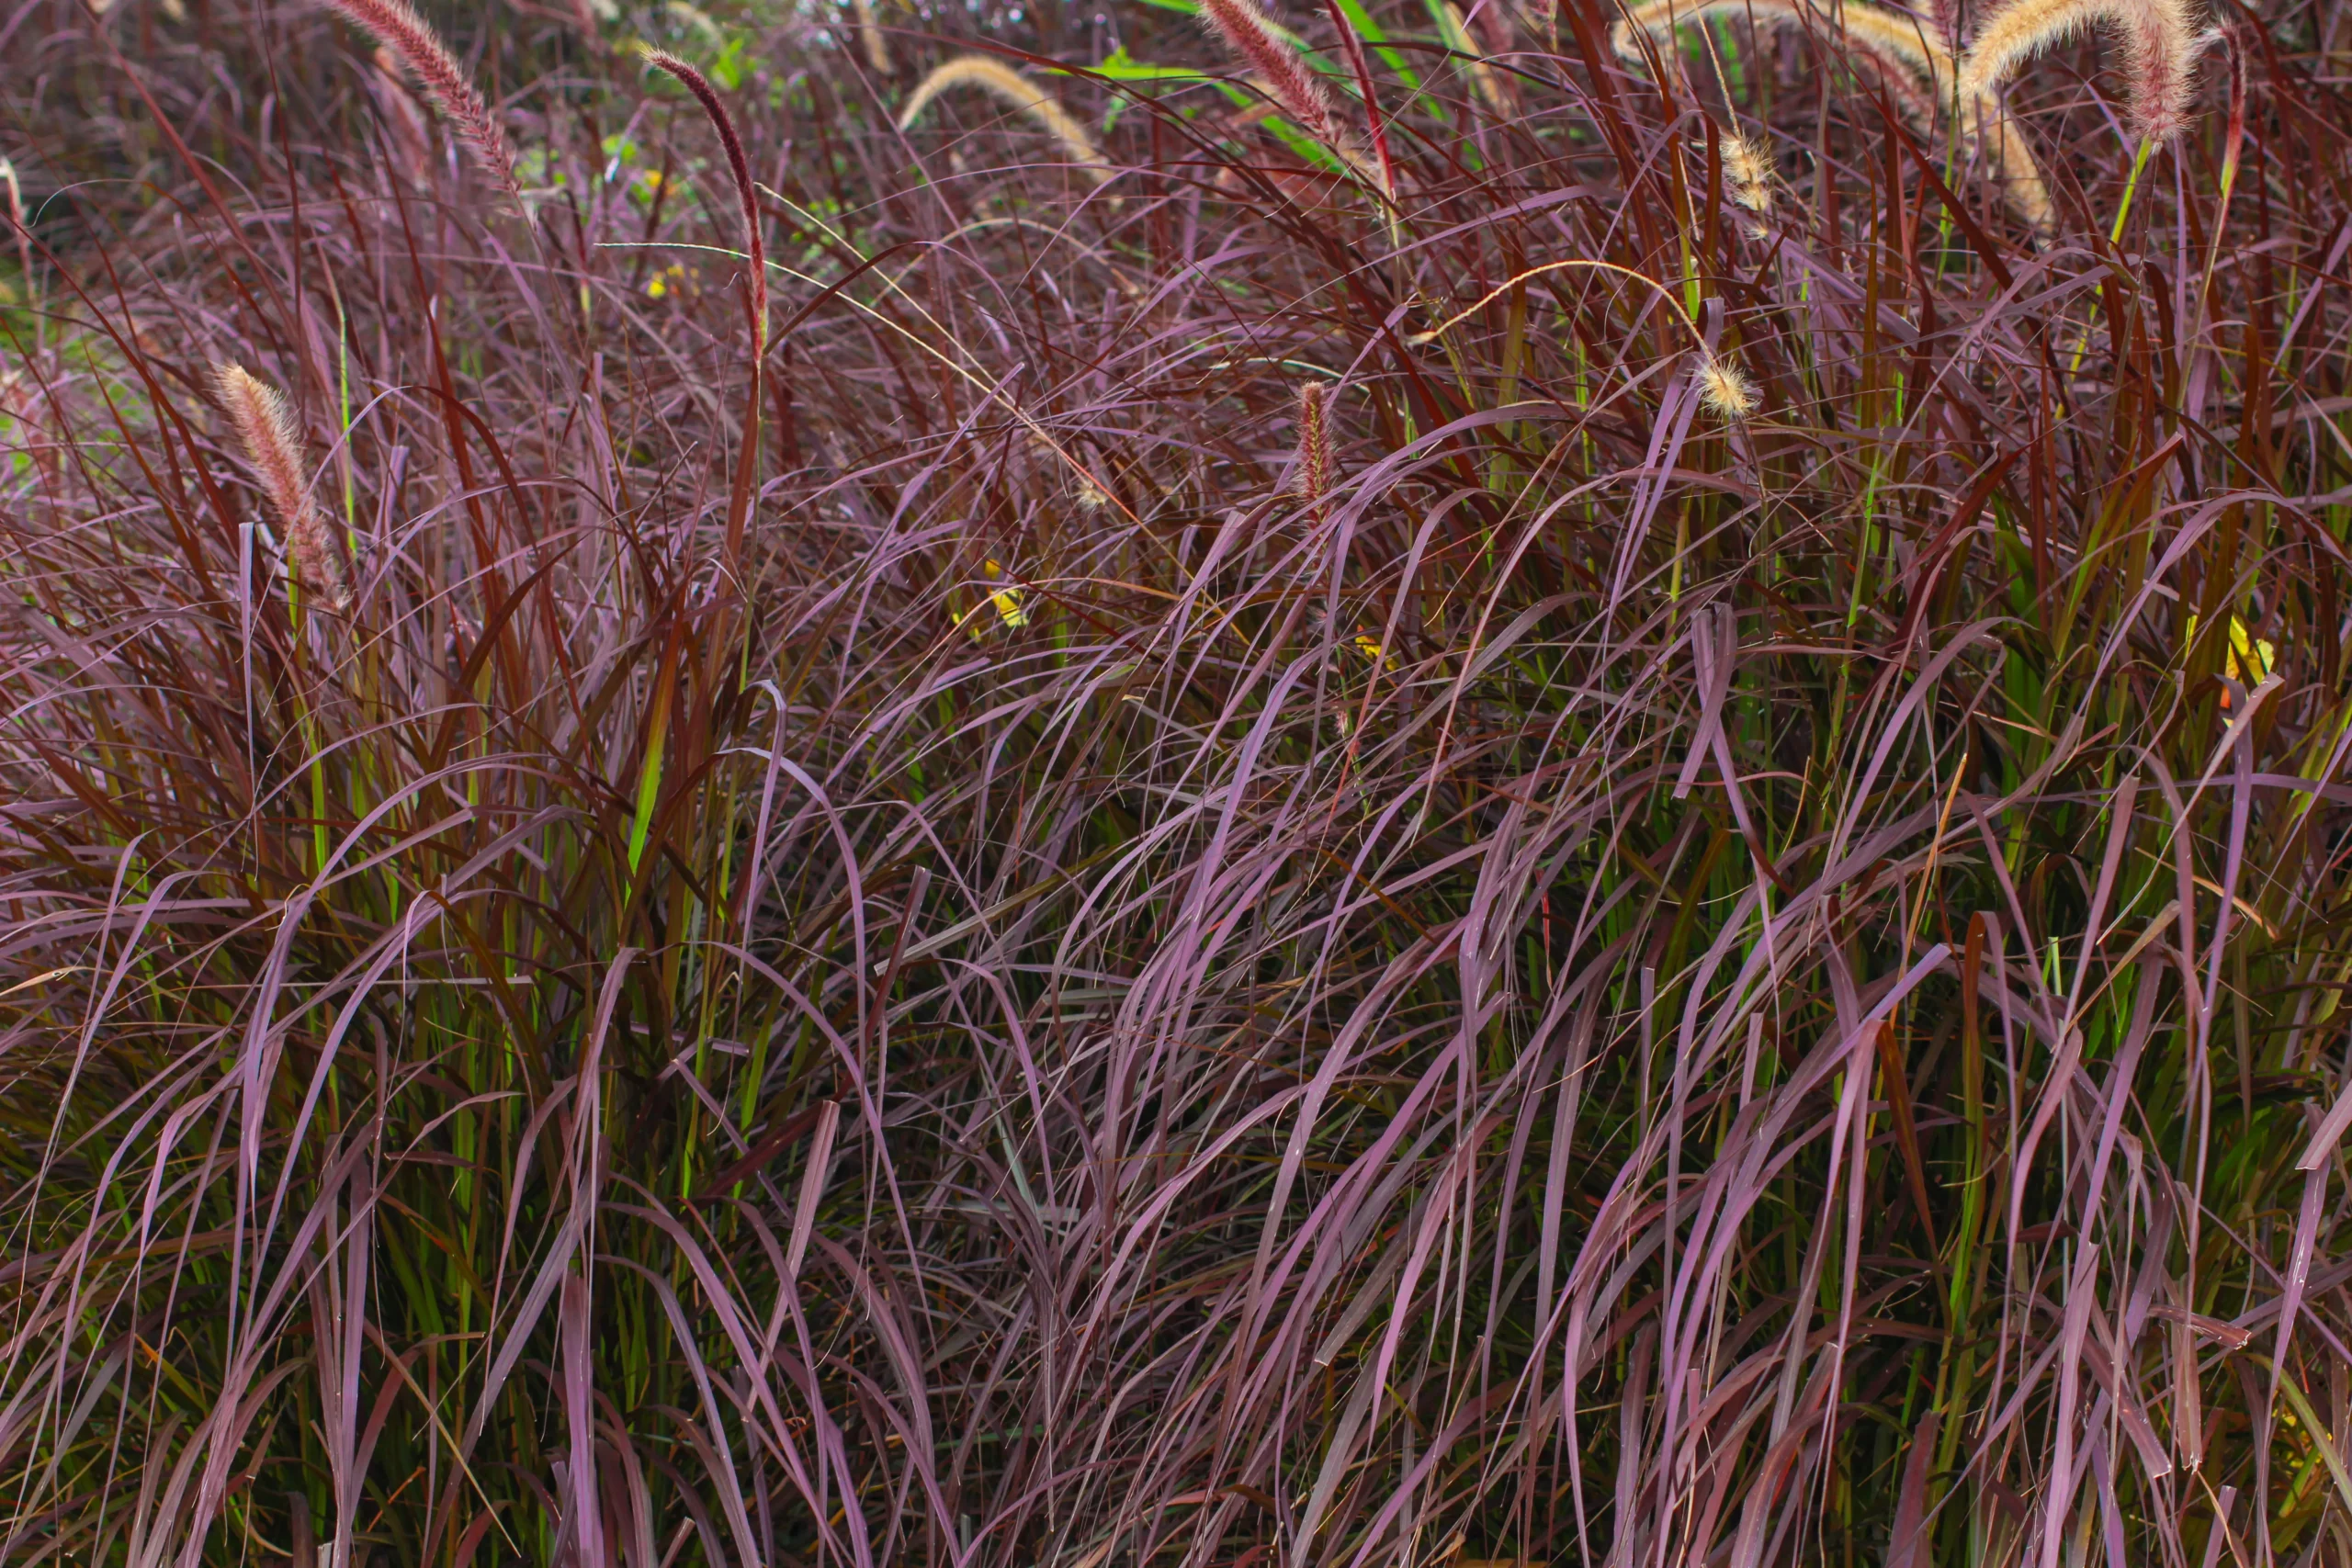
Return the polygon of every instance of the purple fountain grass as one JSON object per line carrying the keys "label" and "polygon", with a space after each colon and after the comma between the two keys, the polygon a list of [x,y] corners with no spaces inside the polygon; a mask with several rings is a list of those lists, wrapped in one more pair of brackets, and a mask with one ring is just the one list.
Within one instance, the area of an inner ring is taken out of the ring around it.
{"label": "purple fountain grass", "polygon": [[[201,35],[129,16],[0,84],[40,287],[0,324],[0,1559],[16,1565],[1144,1568],[1592,1565],[2344,1568],[2343,1427],[2352,1417],[2352,1079],[2341,988],[2352,967],[2352,675],[2337,541],[2352,535],[2352,147],[2331,118],[2352,0],[2317,0],[2243,55],[2232,120],[2189,126],[2120,239],[2033,246],[1992,197],[2004,134],[1925,14],[1738,0],[1724,79],[1629,85],[1595,0],[1500,39],[1461,1],[1515,107],[1493,113],[1424,0],[1306,6],[1341,129],[1380,104],[1398,200],[1347,199],[1208,76],[1257,74],[1187,15],[1125,0],[1108,9],[925,7],[904,80],[985,51],[1055,99],[1129,197],[1114,212],[1036,112],[978,140],[900,132],[909,98],[864,69],[849,10],[739,9],[683,87],[585,52],[562,5],[504,15],[474,76],[532,146],[533,256],[366,144],[368,68],[288,70],[271,9],[211,6]],[[2108,114],[2039,118],[2033,146],[2102,214],[2131,186]],[[748,401],[745,258],[784,263]],[[1699,42],[1649,9],[1627,39],[1670,69]],[[334,583],[365,549],[365,615],[322,626]],[[1690,148],[1720,125],[1721,199],[1695,202]]]}
{"label": "purple fountain grass", "polygon": [[1862,0],[1844,0],[1832,13],[1810,0],[1648,0],[1626,11],[1613,26],[1612,45],[1623,59],[1643,62],[1641,35],[1670,42],[1676,28],[1720,16],[1791,28],[1838,40],[1849,52],[1871,62],[1891,101],[1913,125],[1926,130],[1956,102],[1962,133],[1991,155],[2005,196],[2017,213],[2039,230],[2049,228],[2052,212],[2044,180],[2022,136],[2002,126],[1996,99],[1985,92],[1962,88],[1962,68],[1948,44],[1917,21]]}
{"label": "purple fountain grass", "polygon": [[1321,382],[1312,380],[1301,383],[1297,396],[1298,437],[1294,467],[1295,487],[1301,495],[1310,500],[1320,498],[1329,487],[1332,475],[1330,440],[1328,425],[1328,389]]}

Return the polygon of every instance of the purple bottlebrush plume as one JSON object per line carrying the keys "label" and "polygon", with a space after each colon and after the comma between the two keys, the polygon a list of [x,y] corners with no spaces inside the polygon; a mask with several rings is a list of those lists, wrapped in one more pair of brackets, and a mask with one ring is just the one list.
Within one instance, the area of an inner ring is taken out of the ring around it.
{"label": "purple bottlebrush plume", "polygon": [[2135,132],[2150,143],[2169,140],[2185,127],[2193,96],[2196,58],[2203,43],[2185,0],[2012,0],[1990,15],[1967,51],[1961,73],[1962,93],[1988,96],[2040,52],[2066,42],[2102,22],[2116,29],[2122,39],[2130,121]]}
{"label": "purple bottlebrush plume", "polygon": [[263,493],[282,531],[292,573],[305,592],[339,613],[350,605],[350,591],[339,551],[311,495],[294,422],[281,394],[232,361],[216,367],[213,382],[260,482]]}
{"label": "purple bottlebrush plume", "polygon": [[331,9],[374,38],[401,63],[426,98],[467,146],[478,164],[494,179],[520,211],[524,209],[512,149],[501,126],[454,56],[430,25],[404,0],[324,0]]}
{"label": "purple bottlebrush plume", "polygon": [[764,253],[754,187],[744,146],[729,113],[708,80],[695,67],[663,51],[645,45],[642,50],[646,62],[672,75],[697,99],[719,138],[737,192],[746,230],[755,362],[766,346],[768,292]]}
{"label": "purple bottlebrush plume", "polygon": [[1268,20],[1250,0],[1202,0],[1202,17],[1226,47],[1250,70],[1283,112],[1311,135],[1354,164],[1361,164],[1322,79],[1301,62],[1295,51],[1273,32]]}

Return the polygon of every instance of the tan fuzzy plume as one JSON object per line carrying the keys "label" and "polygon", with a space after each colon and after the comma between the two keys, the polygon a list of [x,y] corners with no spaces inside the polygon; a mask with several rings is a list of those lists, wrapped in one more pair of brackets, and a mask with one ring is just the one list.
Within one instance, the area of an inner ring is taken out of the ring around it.
{"label": "tan fuzzy plume", "polygon": [[1011,108],[1031,117],[1061,145],[1072,162],[1080,165],[1098,181],[1110,179],[1115,172],[1080,125],[1057,100],[1028,78],[989,56],[973,54],[952,59],[929,73],[916,87],[897,117],[899,130],[908,130],[932,100],[949,88],[967,85],[983,90]]}
{"label": "tan fuzzy plume", "polygon": [[213,382],[282,531],[292,573],[304,591],[340,614],[350,606],[350,592],[339,549],[331,538],[328,525],[311,496],[298,434],[282,395],[233,362],[217,366]]}
{"label": "tan fuzzy plume", "polygon": [[1670,43],[1676,28],[1718,15],[1752,19],[1756,24],[1791,27],[1839,39],[1849,53],[1871,62],[1894,105],[1915,125],[1931,128],[1939,110],[1957,104],[1962,130],[1971,141],[1983,143],[1996,164],[2005,195],[2013,208],[2038,229],[2049,226],[2051,208],[2045,186],[2022,136],[2002,128],[1996,103],[1984,94],[1960,92],[1961,65],[1951,49],[1917,21],[1862,0],[1844,0],[1834,15],[1805,0],[1650,0],[1630,8],[1612,28],[1612,45],[1620,55],[1637,63],[1645,58],[1638,40],[1642,34]]}
{"label": "tan fuzzy plume", "polygon": [[2120,33],[2123,47],[2130,118],[2133,130],[2147,141],[2159,142],[2177,135],[2186,125],[2194,91],[2195,62],[2200,46],[2198,32],[2185,0],[2010,0],[1988,17],[1967,52],[1961,73],[1963,93],[1989,96],[2040,52],[2069,41],[2102,23]]}
{"label": "tan fuzzy plume", "polygon": [[1718,418],[1736,423],[1747,417],[1758,407],[1758,396],[1753,382],[1733,360],[1709,354],[1701,365],[1699,375],[1702,406]]}
{"label": "tan fuzzy plume", "polygon": [[1294,481],[1300,494],[1310,501],[1322,495],[1329,487],[1331,475],[1331,462],[1327,389],[1319,381],[1302,382],[1298,389],[1298,438]]}
{"label": "tan fuzzy plume", "polygon": [[1252,0],[1202,0],[1201,17],[1229,51],[1249,67],[1262,87],[1283,113],[1363,173],[1368,169],[1340,121],[1328,89],[1320,77],[1304,64],[1291,46],[1274,33],[1270,23]]}
{"label": "tan fuzzy plume", "polygon": [[725,35],[715,20],[706,12],[687,0],[667,0],[662,8],[665,15],[698,36],[707,43],[716,48],[725,46]]}
{"label": "tan fuzzy plume", "polygon": [[404,0],[324,0],[331,9],[368,34],[400,61],[425,97],[467,146],[477,163],[497,182],[519,211],[525,211],[511,148],[498,122],[453,55],[428,23]]}
{"label": "tan fuzzy plume", "polygon": [[852,0],[862,45],[871,69],[878,75],[890,75],[894,69],[885,37],[879,27],[872,0]]}
{"label": "tan fuzzy plume", "polygon": [[1724,134],[1719,141],[1723,170],[1733,202],[1759,216],[1769,213],[1772,204],[1773,163],[1765,145],[1736,132]]}

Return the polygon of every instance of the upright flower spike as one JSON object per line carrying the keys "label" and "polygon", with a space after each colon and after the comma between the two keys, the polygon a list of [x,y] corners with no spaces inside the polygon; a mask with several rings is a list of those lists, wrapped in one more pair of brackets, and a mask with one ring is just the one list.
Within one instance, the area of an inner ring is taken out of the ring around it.
{"label": "upright flower spike", "polygon": [[1964,58],[1961,74],[1962,93],[1988,96],[2035,56],[2104,22],[2122,38],[2130,122],[2134,131],[2148,142],[2163,142],[2185,128],[2194,91],[2195,62],[2201,42],[2186,0],[2010,0],[1988,17]]}
{"label": "upright flower spike", "polygon": [[404,0],[324,0],[331,9],[371,36],[401,63],[427,99],[466,145],[479,165],[495,180],[519,211],[525,211],[512,151],[502,128],[449,50],[427,22]]}
{"label": "upright flower spike", "polygon": [[768,292],[764,252],[754,188],[744,147],[730,116],[711,84],[698,70],[669,52],[648,46],[643,49],[645,62],[674,77],[698,101],[719,138],[737,192],[745,230],[751,274],[750,285],[755,366],[763,355],[766,345]]}
{"label": "upright flower spike", "polygon": [[1300,494],[1311,501],[1321,496],[1329,487],[1331,470],[1327,389],[1318,381],[1306,381],[1298,388],[1298,414],[1299,431],[1294,479]]}
{"label": "upright flower spike", "polygon": [[1720,141],[1722,165],[1733,202],[1759,216],[1769,213],[1772,204],[1771,180],[1774,168],[1769,151],[1763,144],[1735,132],[1724,135]]}
{"label": "upright flower spike", "polygon": [[965,55],[941,64],[922,80],[899,114],[897,125],[901,131],[910,128],[932,101],[948,88],[964,85],[980,88],[1005,105],[1032,118],[1060,144],[1070,159],[1099,182],[1110,179],[1115,172],[1075,118],[1065,109],[1060,102],[1028,78],[987,55]]}
{"label": "upright flower spike", "polygon": [[350,592],[340,552],[330,536],[328,525],[311,498],[299,436],[282,395],[232,362],[217,366],[213,381],[281,529],[293,574],[304,591],[340,614],[349,607]]}

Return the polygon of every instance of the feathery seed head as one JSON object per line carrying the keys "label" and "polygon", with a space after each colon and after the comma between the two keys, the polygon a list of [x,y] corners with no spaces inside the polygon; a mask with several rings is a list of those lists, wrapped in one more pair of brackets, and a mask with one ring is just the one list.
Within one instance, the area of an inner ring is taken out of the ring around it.
{"label": "feathery seed head", "polygon": [[311,493],[294,423],[282,394],[232,362],[217,366],[213,381],[248,458],[261,482],[264,496],[283,531],[288,555],[297,581],[309,592],[339,613],[349,606],[350,594],[340,556]]}
{"label": "feathery seed head", "polygon": [[437,33],[405,0],[324,0],[331,9],[372,37],[400,61],[427,99],[468,147],[475,160],[527,217],[515,175],[514,154],[501,126]]}
{"label": "feathery seed head", "polygon": [[1311,135],[1338,150],[1349,145],[1322,80],[1300,62],[1295,51],[1273,32],[1267,19],[1251,0],[1203,0],[1201,15],[1225,46],[1254,73],[1280,108]]}
{"label": "feathery seed head", "polygon": [[1029,116],[1059,142],[1070,158],[1099,182],[1111,178],[1115,172],[1075,118],[1054,97],[1027,77],[989,56],[974,54],[951,59],[927,74],[910,96],[897,120],[899,130],[908,130],[930,102],[948,88],[963,85],[980,88],[1010,107]]}
{"label": "feathery seed head", "polygon": [[1764,144],[1735,132],[1724,135],[1720,141],[1722,165],[1732,201],[1758,215],[1768,213],[1772,204],[1771,178],[1774,171],[1771,157]]}
{"label": "feathery seed head", "polygon": [[1300,493],[1310,500],[1320,496],[1329,487],[1331,468],[1328,414],[1328,392],[1323,383],[1310,380],[1301,383],[1298,389],[1298,415],[1299,428],[1295,481]]}
{"label": "feathery seed head", "polygon": [[852,0],[862,44],[870,67],[877,75],[889,75],[894,69],[885,37],[878,26],[872,0]]}
{"label": "feathery seed head", "polygon": [[737,192],[746,230],[755,363],[766,347],[768,286],[764,251],[753,184],[745,150],[731,118],[713,86],[698,70],[674,55],[650,46],[640,46],[646,63],[673,76],[698,101],[720,140]]}
{"label": "feathery seed head", "polygon": [[2185,0],[2010,0],[1988,17],[1967,52],[1961,73],[1963,95],[1988,96],[2039,54],[2104,23],[2120,35],[2123,49],[2130,120],[2134,130],[2150,142],[2165,141],[2184,129],[2195,89],[2195,66],[2201,41]]}
{"label": "feathery seed head", "polygon": [[1705,357],[1699,370],[1702,406],[1718,418],[1736,423],[1752,414],[1758,403],[1758,392],[1751,379],[1730,359],[1712,354]]}

